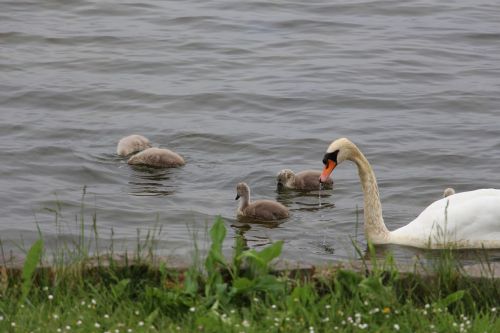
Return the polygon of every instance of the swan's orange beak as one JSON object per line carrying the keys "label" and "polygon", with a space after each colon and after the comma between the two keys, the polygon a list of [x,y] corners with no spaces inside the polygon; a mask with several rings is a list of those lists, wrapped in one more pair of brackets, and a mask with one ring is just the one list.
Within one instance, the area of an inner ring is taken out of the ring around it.
{"label": "swan's orange beak", "polygon": [[319,178],[320,183],[325,183],[328,178],[333,171],[337,164],[333,161],[331,160],[327,160],[327,163],[324,168],[321,175],[320,176],[320,180]]}

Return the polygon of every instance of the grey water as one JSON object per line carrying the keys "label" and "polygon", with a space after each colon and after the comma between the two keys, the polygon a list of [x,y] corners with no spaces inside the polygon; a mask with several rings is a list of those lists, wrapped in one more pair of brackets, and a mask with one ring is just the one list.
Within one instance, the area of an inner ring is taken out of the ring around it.
{"label": "grey water", "polygon": [[[277,240],[284,240],[284,258],[322,264],[357,257],[351,240],[356,239],[362,248],[366,245],[357,216],[362,216],[362,195],[355,166],[345,162],[334,171],[334,190],[322,190],[320,207],[318,193],[276,192],[275,176],[280,169],[322,169],[322,157],[331,140],[347,136],[362,149],[377,174],[386,224],[390,230],[407,224],[450,185],[458,191],[500,186],[500,3],[479,0],[433,1],[420,0],[396,1],[271,1],[249,0],[122,1],[0,0],[0,240],[12,252],[36,240],[39,227],[48,246],[78,237],[78,222],[83,212],[87,236],[94,216],[105,248],[113,238],[113,245],[127,249],[150,230],[160,231],[155,243],[161,253],[189,258],[195,237],[202,241],[215,217],[221,214],[229,231],[224,248],[230,251],[235,235],[242,234],[250,248],[258,248]],[[132,168],[114,153],[120,137],[135,133],[145,135],[157,146],[176,150],[188,163],[180,169]],[[268,225],[236,220],[235,185],[242,180],[250,184],[253,198],[277,199],[291,209],[291,217],[282,223]],[[388,248],[400,260],[420,255],[420,251],[394,246]],[[86,192],[81,208],[83,187]]]}

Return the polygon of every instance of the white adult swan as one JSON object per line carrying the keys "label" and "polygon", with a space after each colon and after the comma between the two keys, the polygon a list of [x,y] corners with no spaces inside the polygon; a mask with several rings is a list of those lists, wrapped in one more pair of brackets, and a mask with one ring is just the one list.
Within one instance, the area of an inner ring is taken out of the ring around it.
{"label": "white adult swan", "polygon": [[429,206],[414,220],[407,225],[391,232],[385,226],[382,214],[382,210],[376,178],[368,161],[358,148],[345,137],[332,142],[328,148],[323,160],[325,166],[320,177],[320,181],[326,180],[336,166],[346,160],[354,162],[357,166],[364,197],[364,227],[365,237],[374,244],[396,244],[422,248],[441,248],[445,247],[460,248],[500,248],[500,190],[494,189],[483,189],[458,193],[434,202]]}

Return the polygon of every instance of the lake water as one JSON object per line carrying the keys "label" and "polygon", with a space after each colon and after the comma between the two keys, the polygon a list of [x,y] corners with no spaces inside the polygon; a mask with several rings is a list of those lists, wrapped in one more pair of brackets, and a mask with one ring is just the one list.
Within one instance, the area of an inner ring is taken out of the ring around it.
{"label": "lake water", "polygon": [[[365,246],[361,225],[356,236],[357,207],[362,208],[362,195],[355,166],[346,162],[334,172],[335,190],[323,192],[319,208],[318,193],[276,192],[275,174],[283,168],[321,170],[323,153],[331,141],[345,135],[357,144],[371,162],[379,182],[386,224],[391,230],[408,223],[450,185],[458,191],[500,186],[500,5],[490,1],[194,1],[110,1],[1,1],[0,19],[0,234],[4,248],[16,251],[38,238],[37,224],[50,247],[77,237],[83,186],[86,190],[84,213],[86,234],[91,233],[92,215],[96,216],[102,247],[109,246],[111,236],[117,249],[133,248],[137,237],[144,238],[148,230],[158,231],[157,243],[160,253],[190,258],[194,238],[203,243],[206,229],[220,213],[229,229],[225,249],[229,251],[236,233],[243,234],[249,247],[258,247],[283,239],[285,258],[322,263],[354,258],[353,238]],[[117,140],[132,133],[144,134],[157,146],[171,148],[185,157],[187,163],[183,168],[166,170],[133,168],[115,154]],[[292,216],[279,226],[240,223],[236,218],[235,185],[244,180],[251,186],[253,198],[277,199],[289,207]],[[397,258],[409,258],[419,252],[391,246]]]}

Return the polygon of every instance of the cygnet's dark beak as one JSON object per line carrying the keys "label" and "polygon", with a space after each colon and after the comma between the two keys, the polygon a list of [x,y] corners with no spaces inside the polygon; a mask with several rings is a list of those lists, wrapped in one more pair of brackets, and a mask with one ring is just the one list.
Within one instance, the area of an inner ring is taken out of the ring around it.
{"label": "cygnet's dark beak", "polygon": [[238,200],[240,197],[239,193],[238,195],[237,193],[235,200]]}
{"label": "cygnet's dark beak", "polygon": [[278,190],[284,189],[283,188],[284,186],[282,182],[280,180],[279,182],[278,180],[277,185]]}

